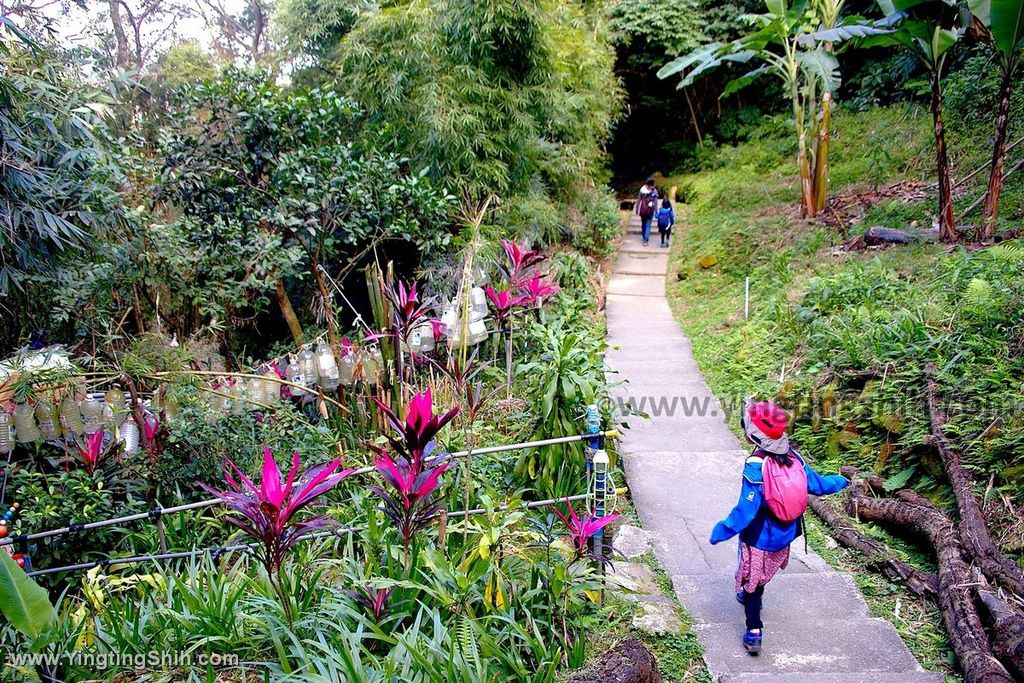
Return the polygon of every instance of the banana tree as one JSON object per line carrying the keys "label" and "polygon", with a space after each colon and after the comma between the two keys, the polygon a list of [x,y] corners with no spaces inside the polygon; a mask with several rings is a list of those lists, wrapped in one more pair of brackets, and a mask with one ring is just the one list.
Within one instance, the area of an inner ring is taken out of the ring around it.
{"label": "banana tree", "polygon": [[892,31],[882,35],[868,37],[862,42],[866,46],[902,46],[923,63],[929,73],[938,183],[938,216],[940,239],[946,242],[956,242],[958,238],[954,218],[951,175],[945,138],[941,77],[946,58],[963,33],[963,29],[958,25],[960,14],[955,0],[875,0],[893,27]]}
{"label": "banana tree", "polygon": [[840,18],[843,0],[803,0],[790,7],[786,0],[766,0],[766,13],[744,17],[760,29],[731,43],[710,43],[667,64],[657,73],[663,79],[678,74],[684,74],[678,88],[684,88],[723,64],[761,62],[757,67],[727,84],[721,96],[726,97],[749,85],[762,75],[769,74],[780,79],[791,102],[798,148],[797,159],[803,216],[814,216],[823,208],[827,197],[830,108],[833,92],[840,82],[838,63],[834,55],[834,44],[845,40],[879,34],[885,31],[885,27]]}
{"label": "banana tree", "polygon": [[987,29],[995,52],[1001,75],[1000,99],[988,188],[985,203],[981,238],[991,238],[994,234],[997,220],[1005,154],[1006,138],[1010,115],[1010,103],[1015,76],[1024,62],[1024,0],[969,0],[969,7],[975,18]]}

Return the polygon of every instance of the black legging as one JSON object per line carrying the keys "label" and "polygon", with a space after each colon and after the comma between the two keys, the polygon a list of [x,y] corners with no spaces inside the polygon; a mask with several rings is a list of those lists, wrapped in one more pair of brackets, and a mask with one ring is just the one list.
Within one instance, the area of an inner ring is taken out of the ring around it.
{"label": "black legging", "polygon": [[763,624],[761,620],[762,599],[764,591],[764,585],[758,587],[754,592],[748,592],[744,591],[744,605],[746,620],[746,626],[748,630],[755,629],[763,629]]}

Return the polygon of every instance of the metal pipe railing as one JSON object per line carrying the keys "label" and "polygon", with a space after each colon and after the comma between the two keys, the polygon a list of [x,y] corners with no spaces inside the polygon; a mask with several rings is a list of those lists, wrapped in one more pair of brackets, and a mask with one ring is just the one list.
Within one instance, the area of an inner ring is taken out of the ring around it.
{"label": "metal pipe railing", "polygon": [[[147,519],[158,519],[165,515],[212,507],[222,503],[218,497],[206,500],[164,508],[158,507],[149,511],[105,520],[71,525],[55,529],[0,539],[0,546],[10,545],[15,543],[26,542],[113,526],[126,524]],[[569,443],[595,438],[594,433],[562,437],[452,452],[448,455],[453,458],[468,457]],[[354,470],[353,475],[362,475],[375,471],[375,467],[371,465]],[[600,433],[607,438],[616,438],[619,434],[616,429]]]}
{"label": "metal pipe railing", "polygon": [[[165,561],[191,558],[206,554],[218,555],[235,550],[247,551],[259,547],[259,543],[250,543],[197,549],[185,551],[132,556],[121,558],[111,558],[27,572],[32,577],[74,571],[87,570],[103,566],[117,566],[135,564],[150,561]],[[523,505],[524,508],[536,508],[563,502],[574,502],[588,498],[590,494],[579,494],[562,498],[530,502]],[[347,527],[325,532],[319,532],[306,537],[302,540],[349,535],[359,530],[358,528]],[[480,508],[463,511],[448,512],[448,518],[456,518],[485,513],[487,509]],[[501,510],[507,509],[508,504],[504,503],[497,508]],[[440,516],[439,512],[433,516]]]}

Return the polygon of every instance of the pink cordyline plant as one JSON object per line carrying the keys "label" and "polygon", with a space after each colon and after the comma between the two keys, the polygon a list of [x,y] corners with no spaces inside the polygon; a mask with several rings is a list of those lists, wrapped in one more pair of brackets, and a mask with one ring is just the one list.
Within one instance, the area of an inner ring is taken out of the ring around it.
{"label": "pink cordyline plant", "polygon": [[117,448],[119,442],[112,440],[104,446],[106,433],[102,428],[92,434],[85,437],[75,436],[70,446],[57,442],[69,456],[69,461],[76,459],[80,460],[86,472],[90,475],[94,474],[105,457]]}
{"label": "pink cordyline plant", "polygon": [[504,329],[506,321],[511,314],[514,308],[521,305],[526,301],[526,297],[519,295],[513,295],[510,290],[495,291],[489,284],[484,288],[487,296],[494,308],[499,328]]}
{"label": "pink cordyline plant", "polygon": [[606,526],[617,519],[620,515],[616,513],[597,518],[589,512],[581,518],[576,512],[572,504],[567,497],[566,502],[566,509],[564,513],[556,507],[552,506],[554,513],[563,523],[568,531],[576,559],[585,557],[602,563],[608,560],[604,557],[600,557],[589,551],[588,542],[591,537]]}
{"label": "pink cordyline plant", "polygon": [[447,454],[432,455],[435,447],[434,438],[439,431],[459,413],[457,406],[442,415],[434,415],[430,389],[411,398],[404,421],[386,405],[374,397],[376,404],[388,418],[397,435],[387,437],[396,455],[378,446],[369,446],[379,455],[374,463],[388,489],[371,485],[371,490],[382,499],[385,513],[399,531],[406,551],[417,532],[427,526],[441,506],[433,502],[433,494],[440,486],[440,478],[449,466]]}
{"label": "pink cordyline plant", "polygon": [[393,588],[378,588],[362,586],[357,589],[344,591],[368,611],[370,615],[376,623],[380,623],[384,617],[387,606],[388,599],[394,590]]}
{"label": "pink cordyline plant", "polygon": [[516,283],[522,293],[523,303],[528,306],[541,305],[544,299],[557,293],[560,291],[560,287],[553,282],[541,277],[536,273],[529,279],[524,278]]}
{"label": "pink cordyline plant", "polygon": [[350,475],[353,469],[340,470],[340,459],[314,466],[299,474],[300,456],[294,453],[290,470],[286,480],[277,465],[270,448],[265,447],[261,479],[258,487],[229,459],[225,458],[224,475],[228,489],[223,492],[200,482],[202,488],[219,498],[233,514],[226,517],[227,521],[258,541],[260,548],[260,558],[271,577],[281,571],[285,555],[302,537],[323,529],[335,526],[336,522],[322,515],[296,519],[297,513]]}
{"label": "pink cordyline plant", "polygon": [[510,282],[518,282],[531,267],[544,260],[544,256],[538,251],[530,249],[527,241],[519,244],[502,238],[502,244],[509,262],[509,267],[506,274]]}

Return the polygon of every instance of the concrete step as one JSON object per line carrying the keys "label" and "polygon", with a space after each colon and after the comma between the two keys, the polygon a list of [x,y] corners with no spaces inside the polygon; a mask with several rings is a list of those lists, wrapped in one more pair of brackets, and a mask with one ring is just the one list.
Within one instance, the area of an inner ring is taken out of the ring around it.
{"label": "concrete step", "polygon": [[[792,621],[776,624],[766,623],[763,651],[757,658],[745,653],[740,641],[745,629],[741,618],[734,624],[718,624],[694,627],[705,651],[705,659],[713,679],[720,680],[722,675],[759,674],[857,674],[865,676],[873,672],[896,674],[920,672],[920,668],[892,625],[882,619],[830,619],[824,620]],[[819,611],[828,609],[828,605],[821,605]]]}
{"label": "concrete step", "polygon": [[639,274],[664,276],[667,271],[668,254],[666,249],[658,252],[634,254],[622,254],[617,258],[613,273],[618,274]]}
{"label": "concrete step", "polygon": [[888,673],[881,672],[853,673],[749,673],[734,675],[725,674],[716,680],[720,683],[943,683],[946,679],[944,674],[924,671]]}
{"label": "concrete step", "polygon": [[[790,573],[787,569],[778,573],[766,587],[762,612],[764,621],[774,629],[776,624],[795,621],[804,622],[811,616],[821,615],[823,609],[830,618],[855,619],[868,617],[867,606],[850,575],[831,571],[820,573]],[[732,624],[742,623],[743,606],[737,603],[734,593],[734,577],[732,571],[720,574],[687,576],[676,575],[672,579],[677,595],[695,621],[705,624],[726,623]]]}
{"label": "concrete step", "polygon": [[612,294],[635,296],[642,296],[663,298],[665,294],[665,279],[662,274],[654,275],[629,275],[615,274],[610,280],[607,287],[607,293]]}

